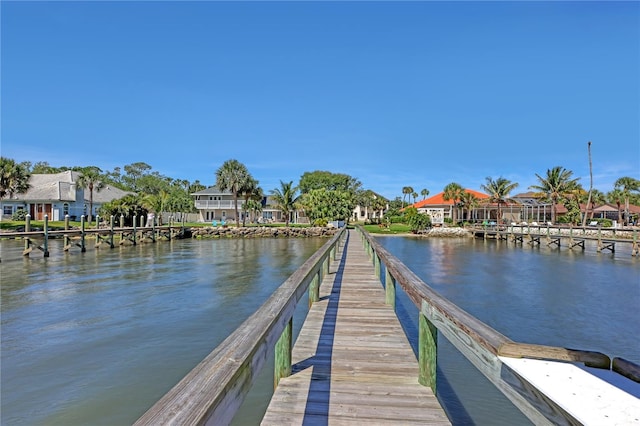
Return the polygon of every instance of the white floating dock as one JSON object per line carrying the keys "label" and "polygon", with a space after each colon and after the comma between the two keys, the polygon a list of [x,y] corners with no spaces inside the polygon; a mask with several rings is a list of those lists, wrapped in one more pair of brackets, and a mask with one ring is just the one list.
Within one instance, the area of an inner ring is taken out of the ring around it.
{"label": "white floating dock", "polygon": [[609,425],[640,425],[640,384],[632,381],[612,371],[586,368],[572,363],[520,358],[499,357],[502,362],[516,373],[528,381],[584,425],[602,426]]}

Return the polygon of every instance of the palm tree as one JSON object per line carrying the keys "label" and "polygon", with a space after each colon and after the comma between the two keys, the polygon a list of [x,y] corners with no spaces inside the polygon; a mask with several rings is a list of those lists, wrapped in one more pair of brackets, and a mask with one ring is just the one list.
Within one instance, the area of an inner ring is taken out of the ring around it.
{"label": "palm tree", "polygon": [[258,186],[259,182],[255,179],[250,176],[239,189],[239,193],[243,196],[244,200],[243,209],[243,226],[247,225],[246,224],[246,219],[248,210],[246,205],[249,200],[258,197],[260,201],[263,196],[263,190]]}
{"label": "palm tree", "polygon": [[403,202],[402,206],[404,209],[404,201],[406,196],[411,194],[415,191],[414,190],[411,186],[406,186],[402,188],[403,198]]}
{"label": "palm tree", "polygon": [[498,208],[497,213],[497,220],[499,223],[502,218],[501,205],[506,205],[511,199],[509,197],[509,193],[518,186],[518,183],[512,182],[506,178],[500,177],[495,180],[490,177],[486,177],[486,184],[481,185],[481,187],[490,197],[488,202],[497,203]]}
{"label": "palm tree", "polygon": [[[465,191],[461,185],[455,182],[453,182],[446,185],[444,189],[443,198],[446,201],[453,201],[454,207],[457,207],[457,203],[462,197]],[[452,211],[452,216],[455,216],[455,208]],[[451,218],[455,221],[455,217]]]}
{"label": "palm tree", "polygon": [[426,199],[426,198],[429,194],[429,190],[425,188],[421,190],[421,195],[423,196],[423,200]]}
{"label": "palm tree", "polygon": [[293,180],[287,183],[280,181],[281,188],[277,188],[270,191],[273,196],[273,199],[276,205],[282,212],[285,217],[285,225],[289,227],[290,213],[294,211],[299,197],[297,195],[298,187],[293,187]]}
{"label": "palm tree", "polygon": [[89,204],[88,221],[90,224],[92,220],[93,204],[93,196],[94,190],[97,192],[104,188],[104,184],[100,180],[102,176],[102,170],[95,166],[90,166],[81,168],[80,173],[81,173],[77,181],[77,185],[82,188],[89,190]]}
{"label": "palm tree", "polygon": [[622,211],[621,206],[625,199],[624,193],[619,189],[615,189],[607,193],[606,197],[609,203],[613,203],[616,204],[618,213],[618,222],[622,224]]}
{"label": "palm tree", "polygon": [[615,181],[614,185],[614,189],[618,189],[622,192],[624,199],[625,210],[624,219],[624,224],[628,226],[629,220],[629,199],[632,191],[640,192],[640,180],[630,177],[621,177]]}
{"label": "palm tree", "polygon": [[170,194],[164,190],[160,190],[158,194],[148,194],[142,198],[142,203],[143,207],[149,211],[154,212],[160,226],[162,225],[162,219],[161,215],[163,211],[165,211],[166,207],[169,202]]}
{"label": "palm tree", "polygon": [[22,163],[17,163],[12,159],[4,157],[0,157],[0,199],[4,198],[7,195],[10,199],[14,194],[27,192],[30,186],[28,182],[30,177],[29,169]]}
{"label": "palm tree", "polygon": [[463,209],[463,217],[464,215],[464,208],[466,208],[468,212],[467,220],[471,219],[470,218],[472,209],[478,206],[479,200],[473,193],[469,192],[464,192],[460,199],[460,204]]}
{"label": "palm tree", "polygon": [[259,201],[255,199],[249,199],[244,205],[245,210],[251,214],[252,218],[252,222],[255,218],[255,215],[260,212],[261,212],[263,208],[262,205],[261,201]]}
{"label": "palm tree", "polygon": [[552,222],[555,223],[556,217],[556,205],[560,199],[564,197],[578,186],[578,182],[579,178],[572,178],[573,172],[560,166],[555,167],[547,170],[545,178],[537,174],[536,175],[540,185],[531,185],[529,188],[537,190],[545,194],[545,195],[552,203]]}
{"label": "palm tree", "polygon": [[413,200],[413,204],[417,203],[416,202],[416,198],[417,198],[419,194],[416,192],[412,192],[411,197],[412,195]]}
{"label": "palm tree", "polygon": [[236,226],[240,227],[238,209],[238,193],[240,189],[251,177],[245,165],[234,159],[231,159],[224,162],[220,168],[216,172],[216,186],[222,191],[229,190],[232,194],[234,202]]}

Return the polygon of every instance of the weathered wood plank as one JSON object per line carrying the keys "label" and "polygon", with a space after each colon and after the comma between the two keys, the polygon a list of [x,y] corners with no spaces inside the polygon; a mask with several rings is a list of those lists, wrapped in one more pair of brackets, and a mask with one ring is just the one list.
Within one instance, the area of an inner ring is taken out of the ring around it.
{"label": "weathered wood plank", "polygon": [[376,275],[375,266],[358,238],[351,234],[346,249],[345,262],[340,265],[332,265],[332,273],[324,277],[320,289],[320,300],[312,306],[293,349],[292,375],[281,380],[262,422],[263,425],[299,424],[451,424],[430,388],[418,384],[419,366],[392,307],[385,303],[386,293]]}

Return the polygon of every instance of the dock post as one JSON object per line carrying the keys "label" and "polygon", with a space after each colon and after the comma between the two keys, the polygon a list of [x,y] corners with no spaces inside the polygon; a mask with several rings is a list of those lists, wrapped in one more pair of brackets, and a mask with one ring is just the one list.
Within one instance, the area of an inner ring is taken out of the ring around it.
{"label": "dock post", "polygon": [[381,277],[381,264],[380,259],[377,253],[374,250],[373,254],[374,260],[374,268],[376,277],[380,279]]}
{"label": "dock post", "polygon": [[319,270],[314,276],[310,284],[309,289],[309,307],[311,307],[315,302],[319,301],[320,274]]}
{"label": "dock post", "polygon": [[385,303],[391,306],[395,311],[396,297],[396,287],[395,289],[396,284],[395,280],[387,268],[385,271]]}
{"label": "dock post", "polygon": [[110,217],[110,248],[114,249],[114,217],[112,214]]}
{"label": "dock post", "polygon": [[[63,250],[68,251],[71,246],[70,241],[70,237],[66,234],[65,233],[63,240]],[[70,219],[68,214],[66,215],[65,216],[64,223],[64,227],[65,231],[68,231],[70,226],[69,221]]]}
{"label": "dock post", "polygon": [[597,239],[597,251],[600,252],[602,251],[603,247],[602,247],[601,228],[602,227],[598,226]]}
{"label": "dock post", "polygon": [[122,245],[124,241],[124,234],[123,230],[124,226],[124,216],[125,215],[121,214],[119,219],[120,235],[120,239],[119,244]]}
{"label": "dock post", "polygon": [[550,233],[550,229],[548,224],[546,226],[546,230],[547,244],[548,246],[551,242]]}
{"label": "dock post", "polygon": [[637,230],[634,230],[633,233],[633,239],[631,255],[634,256],[638,256],[636,255],[640,254],[637,240]]}
{"label": "dock post", "polygon": [[573,226],[571,223],[569,226],[569,246],[572,247],[574,246],[573,233]]}
{"label": "dock post", "polygon": [[285,327],[282,334],[276,343],[275,348],[274,382],[274,389],[276,388],[281,378],[287,377],[291,375],[292,343],[292,319],[290,319]]}
{"label": "dock post", "polygon": [[[24,239],[24,247],[23,256],[28,256],[31,250],[31,241],[30,239],[27,235]],[[31,226],[30,224],[31,218],[31,214],[27,214],[25,218],[25,233],[31,232],[30,231]]]}
{"label": "dock post", "polygon": [[136,245],[136,241],[137,225],[137,217],[135,214],[133,217],[133,240],[132,238],[133,245]]}
{"label": "dock post", "polygon": [[152,242],[155,243],[156,241],[156,231],[155,222],[155,218],[153,218],[152,221]]}
{"label": "dock post", "polygon": [[328,256],[324,259],[322,267],[323,267],[323,277],[329,275],[330,267],[330,255],[326,255]]}
{"label": "dock post", "polygon": [[86,252],[86,247],[85,240],[86,236],[85,229],[85,215],[81,215],[81,252]]}
{"label": "dock post", "polygon": [[419,367],[420,371],[419,376],[419,383],[425,386],[429,386],[435,395],[436,393],[437,342],[437,329],[426,317],[421,311],[419,317]]}
{"label": "dock post", "polygon": [[48,242],[48,215],[44,215],[44,236],[43,249],[44,257],[49,257]]}
{"label": "dock post", "polygon": [[[99,248],[102,242],[102,238],[99,232],[96,232],[95,236],[96,234],[95,248]],[[99,215],[97,215],[95,216],[96,224],[96,230],[99,231]]]}

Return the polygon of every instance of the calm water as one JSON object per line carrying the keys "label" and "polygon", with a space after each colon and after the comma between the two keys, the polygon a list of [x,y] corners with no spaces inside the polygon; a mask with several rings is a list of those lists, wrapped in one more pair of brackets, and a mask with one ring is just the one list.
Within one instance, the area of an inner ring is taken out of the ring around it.
{"label": "calm water", "polygon": [[[121,248],[63,254],[54,241],[48,260],[34,252],[29,260],[20,257],[21,243],[0,241],[2,362],[1,367],[1,424],[6,425],[124,425],[132,423],[256,309],[325,239],[185,240]],[[594,350],[640,362],[637,332],[640,328],[640,261],[620,249],[615,255],[557,249],[506,246],[503,242],[453,239],[422,239],[380,238],[381,243],[444,296],[514,340]],[[439,396],[456,424],[503,425],[526,424],[526,420],[442,338],[439,351]],[[267,368],[235,420],[235,424],[257,424],[271,392],[271,370]],[[412,339],[415,343],[415,308],[401,295],[398,310]],[[299,327],[306,303],[302,303],[293,323]]]}

